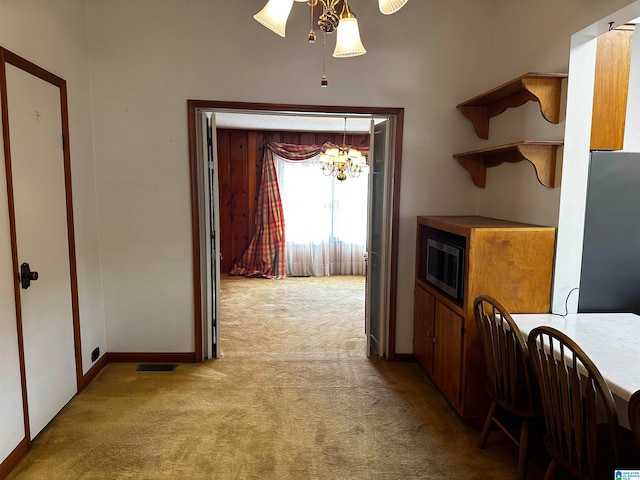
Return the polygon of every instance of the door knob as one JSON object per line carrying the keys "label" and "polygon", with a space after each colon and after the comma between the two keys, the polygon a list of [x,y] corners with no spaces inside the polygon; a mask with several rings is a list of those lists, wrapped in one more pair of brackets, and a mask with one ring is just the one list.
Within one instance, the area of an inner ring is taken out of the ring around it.
{"label": "door knob", "polygon": [[36,281],[39,275],[37,271],[31,271],[28,263],[25,262],[21,264],[20,271],[20,278],[21,288],[26,289],[30,287],[31,281]]}

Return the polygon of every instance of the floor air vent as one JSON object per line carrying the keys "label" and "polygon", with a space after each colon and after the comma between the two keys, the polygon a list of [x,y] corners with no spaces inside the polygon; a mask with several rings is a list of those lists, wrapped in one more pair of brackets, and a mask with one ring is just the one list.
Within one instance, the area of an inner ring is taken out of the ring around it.
{"label": "floor air vent", "polygon": [[151,371],[155,372],[162,371],[174,371],[178,365],[175,364],[140,364],[137,369],[137,371]]}

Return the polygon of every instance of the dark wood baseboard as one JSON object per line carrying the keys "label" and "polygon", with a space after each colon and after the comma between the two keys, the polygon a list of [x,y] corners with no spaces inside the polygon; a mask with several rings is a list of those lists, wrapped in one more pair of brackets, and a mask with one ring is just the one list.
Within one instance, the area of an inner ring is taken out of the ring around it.
{"label": "dark wood baseboard", "polygon": [[120,362],[143,363],[196,363],[196,356],[195,352],[165,352],[109,352],[105,355],[108,362]]}
{"label": "dark wood baseboard", "polygon": [[157,353],[151,352],[107,352],[100,358],[82,378],[82,389],[86,388],[107,364],[113,362],[130,362],[135,363],[139,362],[158,363],[195,363],[195,353],[190,352],[182,353],[165,353],[161,352]]}
{"label": "dark wood baseboard", "polygon": [[18,445],[0,465],[0,480],[4,480],[18,464],[23,457],[25,456],[29,449],[29,440],[25,437]]}
{"label": "dark wood baseboard", "polygon": [[415,358],[414,354],[395,353],[392,357],[390,355],[389,361],[398,362],[416,362],[416,358]]}
{"label": "dark wood baseboard", "polygon": [[81,387],[81,391],[88,386],[103,368],[107,365],[108,361],[108,354],[104,354],[103,356],[99,358],[96,362],[82,378]]}

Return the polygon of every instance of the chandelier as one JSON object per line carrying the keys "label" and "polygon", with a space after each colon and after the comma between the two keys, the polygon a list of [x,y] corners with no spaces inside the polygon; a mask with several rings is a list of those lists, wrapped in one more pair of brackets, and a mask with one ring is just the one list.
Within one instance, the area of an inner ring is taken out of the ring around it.
{"label": "chandelier", "polygon": [[346,144],[346,125],[347,119],[345,116],[345,125],[342,146],[337,146],[330,144],[326,144],[327,146],[321,154],[320,159],[322,171],[326,176],[333,176],[340,181],[344,181],[349,176],[353,178],[359,177],[364,168],[368,167],[367,158],[357,149]]}
{"label": "chandelier", "polygon": [[[317,25],[323,33],[323,49],[326,42],[326,35],[337,31],[337,37],[333,57],[340,58],[364,55],[366,51],[360,38],[358,23],[355,15],[350,9],[348,0],[269,0],[264,8],[252,17],[260,23],[280,36],[285,37],[286,24],[294,2],[306,2],[310,7],[310,28],[307,38],[309,43],[316,43],[316,34],[314,28],[314,21],[316,17],[314,9],[320,3],[323,11],[318,16]],[[386,15],[393,14],[405,5],[408,0],[378,0],[379,10]],[[321,86],[327,88],[328,82],[326,75],[326,61],[324,61],[324,68]],[[341,1],[343,2],[342,11],[338,16],[336,8]]]}

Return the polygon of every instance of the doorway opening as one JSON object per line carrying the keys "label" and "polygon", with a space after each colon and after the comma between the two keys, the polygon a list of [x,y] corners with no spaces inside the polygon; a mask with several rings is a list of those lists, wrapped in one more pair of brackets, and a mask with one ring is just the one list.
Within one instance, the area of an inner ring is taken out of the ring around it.
{"label": "doorway opening", "polygon": [[[369,202],[379,217],[379,222],[374,224],[371,246],[380,249],[381,255],[376,255],[376,275],[368,274],[366,308],[370,319],[369,332],[379,332],[379,336],[367,335],[373,340],[382,339],[376,353],[390,360],[395,359],[395,330],[397,267],[397,237],[399,214],[399,196],[402,149],[403,108],[339,107],[244,103],[189,100],[188,105],[192,200],[195,329],[195,342],[196,358],[203,359],[219,355],[219,318],[217,314],[219,303],[219,279],[214,268],[209,268],[220,257],[216,248],[217,237],[207,235],[208,225],[215,232],[216,194],[210,195],[214,202],[207,206],[208,189],[216,187],[204,177],[207,172],[201,166],[206,164],[203,157],[208,151],[206,134],[207,114],[215,123],[215,116],[230,113],[245,115],[259,114],[294,119],[300,131],[300,122],[326,121],[343,123],[345,117],[361,117],[370,122],[372,118],[387,118],[389,126],[385,135],[388,140],[384,154],[379,155],[379,175],[374,174],[372,193]],[[369,251],[369,270],[374,265]],[[212,148],[210,154],[215,154],[216,149]],[[339,132],[342,127],[333,129]]]}

